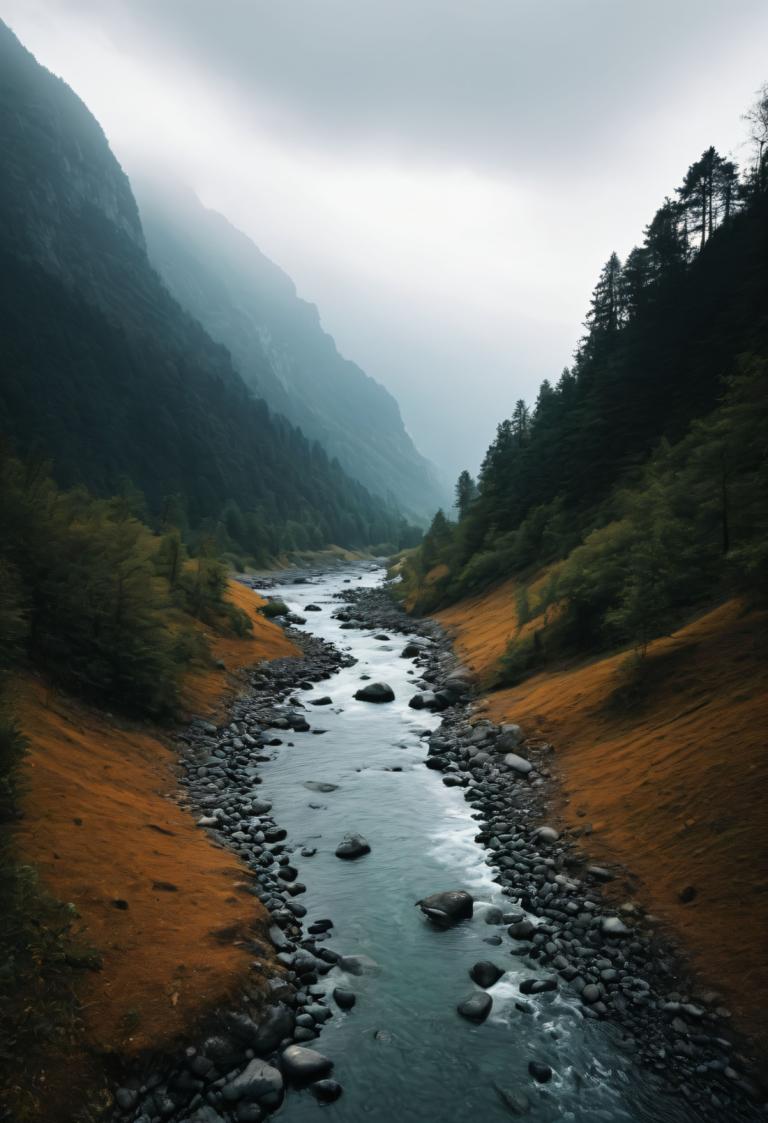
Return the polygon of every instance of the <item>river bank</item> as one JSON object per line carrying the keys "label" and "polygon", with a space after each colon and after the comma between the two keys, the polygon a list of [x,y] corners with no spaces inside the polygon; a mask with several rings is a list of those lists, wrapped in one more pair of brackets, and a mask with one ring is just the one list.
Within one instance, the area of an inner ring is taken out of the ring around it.
{"label": "river bank", "polygon": [[[503,1118],[532,1111],[540,1119],[683,1120],[753,1117],[746,1063],[724,1034],[715,1008],[693,993],[682,964],[661,944],[638,909],[619,909],[602,891],[612,871],[591,867],[570,838],[541,827],[551,795],[547,746],[527,743],[519,730],[469,721],[465,679],[455,675],[439,695],[456,664],[445,636],[433,623],[409,620],[379,590],[344,590],[360,573],[275,589],[323,638],[290,632],[306,656],[264,666],[224,727],[194,727],[185,737],[188,795],[214,839],[233,847],[254,878],[251,889],[270,913],[277,968],[262,978],[271,1006],[250,995],[172,1063],[137,1076],[120,1090],[125,1119],[255,1120],[278,1104],[304,1062],[321,1086],[289,1097],[282,1110],[286,1120],[313,1118],[320,1102],[341,1095],[333,1110],[338,1119],[428,1119]],[[417,919],[412,903],[433,890],[468,889],[475,900],[475,919],[445,932]],[[482,1026],[466,1022],[455,1013],[471,968],[485,983],[471,994],[492,1012]],[[392,708],[355,700],[362,682],[384,670],[394,683]],[[340,862],[333,849],[351,827],[364,833],[373,851],[357,863]],[[311,1045],[323,1026],[321,1059],[286,1053],[287,1044]],[[344,1089],[326,1082],[333,1063]],[[475,968],[491,956],[491,970]]]}

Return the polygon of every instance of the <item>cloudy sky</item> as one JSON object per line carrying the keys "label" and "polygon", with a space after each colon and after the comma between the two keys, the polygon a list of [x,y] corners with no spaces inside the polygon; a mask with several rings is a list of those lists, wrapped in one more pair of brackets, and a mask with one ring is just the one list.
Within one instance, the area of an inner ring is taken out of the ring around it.
{"label": "cloudy sky", "polygon": [[764,0],[0,0],[0,13],[40,61],[71,84],[98,117],[125,168],[164,167],[193,186],[205,204],[223,212],[293,277],[302,296],[316,303],[341,350],[396,393],[413,438],[450,479],[464,466],[476,469],[499,419],[509,414],[517,397],[533,398],[542,377],[556,378],[572,353],[596,275],[613,248],[623,256],[688,166],[709,143],[745,161],[741,115],[768,76],[768,5]]}

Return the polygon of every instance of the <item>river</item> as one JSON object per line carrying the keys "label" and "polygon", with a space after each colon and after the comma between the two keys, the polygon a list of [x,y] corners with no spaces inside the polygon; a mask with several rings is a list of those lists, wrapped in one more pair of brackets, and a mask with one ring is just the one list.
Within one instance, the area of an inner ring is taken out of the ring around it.
{"label": "river", "polygon": [[[315,578],[307,585],[285,584],[269,591],[308,619],[304,628],[354,655],[357,662],[312,689],[296,694],[304,703],[328,693],[334,705],[307,709],[313,727],[325,729],[323,736],[300,735],[273,751],[273,760],[263,765],[261,794],[272,799],[276,820],[287,829],[300,879],[306,886],[307,922],[330,917],[335,924],[328,946],[345,955],[368,955],[378,966],[363,976],[346,976],[336,968],[324,980],[329,991],[340,984],[357,992],[357,1005],[347,1014],[335,1008],[317,1044],[335,1063],[334,1077],[342,1083],[345,1093],[332,1107],[319,1105],[309,1093],[291,1093],[279,1114],[288,1123],[332,1117],[342,1123],[406,1123],[510,1120],[511,1114],[496,1088],[525,1092],[530,1102],[530,1117],[538,1121],[572,1120],[576,1123],[692,1123],[700,1116],[646,1072],[641,1072],[619,1045],[619,1032],[608,1023],[585,1021],[565,989],[521,1001],[517,984],[537,971],[511,951],[508,937],[496,948],[483,941],[502,930],[483,923],[485,906],[513,907],[494,884],[485,851],[472,840],[478,827],[460,789],[444,787],[439,774],[424,768],[425,747],[421,734],[439,724],[439,717],[407,707],[415,679],[413,662],[400,656],[404,640],[395,633],[386,644],[371,630],[344,630],[332,614],[340,605],[333,595],[351,585],[379,585],[383,570],[357,566]],[[476,899],[474,920],[446,930],[433,928],[414,905],[419,898],[444,889],[468,889]],[[504,977],[490,990],[494,1009],[485,1023],[477,1027],[458,1016],[455,1005],[475,989],[467,973],[472,964],[486,958],[506,968]],[[397,700],[377,706],[354,700],[362,674],[391,684]],[[334,856],[335,847],[347,831],[360,831],[373,851],[358,861],[344,862]],[[527,1071],[531,1060],[548,1063],[555,1072],[549,1084],[537,1085]],[[308,780],[339,785],[334,792],[319,794],[304,787]],[[314,857],[301,858],[300,847],[317,848]],[[321,612],[304,612],[310,603],[320,605]]]}

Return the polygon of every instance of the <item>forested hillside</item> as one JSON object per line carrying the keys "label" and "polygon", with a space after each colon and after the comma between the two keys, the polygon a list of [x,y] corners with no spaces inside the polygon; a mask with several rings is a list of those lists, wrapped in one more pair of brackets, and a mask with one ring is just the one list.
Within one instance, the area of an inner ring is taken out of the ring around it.
{"label": "forested hillside", "polygon": [[419,454],[406,431],[395,398],[354,363],[341,356],[332,337],[323,330],[317,308],[298,297],[293,281],[223,216],[205,208],[189,190],[156,180],[137,181],[136,190],[150,258],[180,303],[197,317],[212,337],[229,347],[239,372],[256,393],[339,460],[344,469],[375,493],[392,497],[402,510],[422,517],[431,514],[443,495],[431,465]]}
{"label": "forested hillside", "polygon": [[694,606],[737,589],[757,596],[768,575],[768,458],[768,199],[765,142],[768,137],[768,97],[763,97],[751,113],[756,143],[756,160],[744,175],[711,147],[691,166],[673,197],[666,198],[645,231],[644,240],[622,262],[613,253],[598,278],[574,361],[553,384],[545,380],[532,407],[521,401],[500,425],[484,461],[477,486],[467,472],[457,483],[457,522],[438,512],[422,547],[405,567],[404,592],[422,610],[449,603],[505,577],[519,576],[518,636],[512,638],[500,677],[511,682],[554,654],[632,644],[642,653],[650,638],[669,632]]}
{"label": "forested hillside", "polygon": [[6,26],[0,25],[0,298],[4,312],[0,321],[0,430],[20,454],[50,457],[56,477],[64,487],[82,482],[99,493],[132,495],[155,525],[172,523],[217,536],[220,545],[262,561],[282,550],[327,544],[357,545],[403,541],[409,533],[401,515],[387,501],[374,498],[319,447],[249,392],[227,353],[175,302],[149,264],[137,208],[130,187],[96,120],[68,86],[37,64]]}

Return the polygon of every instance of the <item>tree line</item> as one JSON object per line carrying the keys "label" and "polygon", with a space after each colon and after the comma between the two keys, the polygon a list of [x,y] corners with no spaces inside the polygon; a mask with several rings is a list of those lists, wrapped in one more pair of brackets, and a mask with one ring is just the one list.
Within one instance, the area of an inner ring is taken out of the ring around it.
{"label": "tree line", "polygon": [[[554,384],[545,379],[532,406],[521,400],[499,425],[476,482],[464,471],[457,482],[455,520],[438,511],[421,547],[406,565],[404,586],[422,610],[476,591],[498,579],[548,565],[556,571],[541,612],[559,598],[559,643],[574,648],[620,642],[645,644],[698,600],[731,583],[757,592],[766,574],[764,548],[765,442],[750,414],[764,422],[768,325],[765,302],[768,283],[768,87],[749,114],[756,158],[741,176],[735,164],[710,147],[689,168],[674,196],[666,198],[624,263],[611,253],[596,283],[574,360]],[[543,653],[517,652],[524,664]],[[699,505],[684,502],[686,489]]]}

